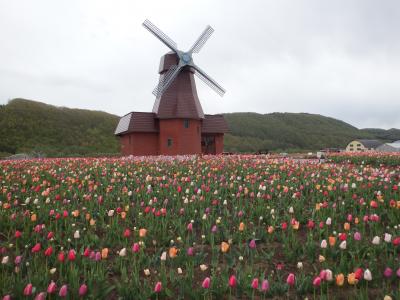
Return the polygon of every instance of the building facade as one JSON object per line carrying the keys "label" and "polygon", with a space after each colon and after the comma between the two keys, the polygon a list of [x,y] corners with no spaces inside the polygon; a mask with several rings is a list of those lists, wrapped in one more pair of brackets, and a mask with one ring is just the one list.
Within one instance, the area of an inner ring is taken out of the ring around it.
{"label": "building facade", "polygon": [[383,144],[379,141],[375,140],[359,139],[360,140],[354,140],[349,143],[346,147],[346,151],[349,152],[360,152],[375,151],[377,147],[378,147]]}

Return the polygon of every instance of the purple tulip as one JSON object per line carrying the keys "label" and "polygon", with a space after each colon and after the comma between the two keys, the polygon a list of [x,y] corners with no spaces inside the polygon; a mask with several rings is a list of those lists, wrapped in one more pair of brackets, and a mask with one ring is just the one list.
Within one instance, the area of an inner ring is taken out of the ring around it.
{"label": "purple tulip", "polygon": [[189,256],[193,256],[194,255],[194,251],[193,247],[189,247],[187,250],[187,255]]}

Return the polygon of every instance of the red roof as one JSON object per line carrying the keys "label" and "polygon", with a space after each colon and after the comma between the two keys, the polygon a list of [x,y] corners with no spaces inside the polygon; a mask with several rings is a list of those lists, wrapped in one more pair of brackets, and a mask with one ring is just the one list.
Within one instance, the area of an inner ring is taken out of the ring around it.
{"label": "red roof", "polygon": [[229,131],[229,128],[227,123],[223,115],[219,114],[220,115],[205,115],[205,118],[203,119],[202,126],[202,133],[225,133]]}
{"label": "red roof", "polygon": [[156,117],[154,113],[142,112],[131,112],[121,118],[115,131],[115,135],[119,135],[131,132],[158,132],[158,120],[154,117]]}

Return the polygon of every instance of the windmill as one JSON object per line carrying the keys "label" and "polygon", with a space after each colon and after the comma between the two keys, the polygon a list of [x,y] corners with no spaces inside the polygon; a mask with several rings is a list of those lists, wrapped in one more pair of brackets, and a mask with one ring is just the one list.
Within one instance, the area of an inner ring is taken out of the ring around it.
{"label": "windmill", "polygon": [[176,43],[152,23],[148,20],[144,20],[143,26],[153,34],[163,43],[175,53],[179,60],[177,64],[173,64],[164,75],[160,77],[159,83],[153,91],[153,94],[158,98],[167,89],[182,70],[186,67],[194,68],[194,74],[198,76],[204,82],[221,96],[225,95],[225,89],[223,88],[203,70],[195,64],[192,57],[194,53],[199,53],[202,48],[214,31],[214,30],[209,24],[189,50],[185,52],[178,49]]}
{"label": "windmill", "polygon": [[222,115],[204,115],[197,93],[194,77],[194,74],[221,96],[225,94],[225,90],[193,61],[193,54],[199,52],[214,31],[211,26],[207,26],[200,36],[189,50],[185,52],[178,49],[176,43],[149,20],[145,20],[143,26],[147,29],[172,51],[161,57],[159,72],[160,76],[159,81],[153,92],[156,97],[152,113],[132,112],[122,117],[115,131],[116,135],[120,137],[122,151],[123,155],[165,155],[188,154],[217,154],[223,152],[223,136],[228,130],[227,123]]}

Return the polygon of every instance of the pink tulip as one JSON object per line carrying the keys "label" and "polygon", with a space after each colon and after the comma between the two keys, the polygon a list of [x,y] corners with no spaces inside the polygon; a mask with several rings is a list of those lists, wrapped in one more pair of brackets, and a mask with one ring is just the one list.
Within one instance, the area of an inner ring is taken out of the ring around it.
{"label": "pink tulip", "polygon": [[269,289],[269,281],[266,279],[265,278],[262,282],[261,286],[261,290],[264,292],[268,291]]}
{"label": "pink tulip", "polygon": [[259,284],[259,280],[258,278],[254,278],[252,282],[251,287],[254,289],[258,289]]}
{"label": "pink tulip", "polygon": [[80,296],[84,296],[87,292],[87,286],[86,284],[82,284],[79,289],[79,294]]}
{"label": "pink tulip", "polygon": [[98,250],[95,255],[95,261],[100,261],[101,259],[101,254]]}
{"label": "pink tulip", "polygon": [[214,224],[211,230],[212,233],[216,233],[217,231],[217,226],[215,225]]}
{"label": "pink tulip", "polygon": [[161,282],[157,282],[154,288],[154,292],[156,293],[160,293],[162,289],[162,284]]}
{"label": "pink tulip", "polygon": [[231,275],[233,276],[230,276],[229,281],[229,286],[233,288],[234,286],[235,288],[237,284],[237,280],[235,276],[236,275]]}
{"label": "pink tulip", "polygon": [[210,286],[210,281],[211,281],[209,277],[206,277],[203,282],[202,285],[202,286],[204,289],[208,289]]}
{"label": "pink tulip", "polygon": [[67,289],[67,285],[63,285],[60,289],[59,294],[60,297],[66,297],[67,295],[68,290]]}
{"label": "pink tulip", "polygon": [[11,296],[10,295],[6,295],[1,299],[4,300],[11,300]]}
{"label": "pink tulip", "polygon": [[47,292],[50,294],[55,293],[57,288],[56,284],[53,280],[49,285],[47,289]]}
{"label": "pink tulip", "polygon": [[354,235],[354,240],[360,241],[361,239],[361,233],[359,232],[355,232]]}
{"label": "pink tulip", "polygon": [[14,262],[17,266],[18,265],[20,264],[22,260],[22,256],[16,256]]}
{"label": "pink tulip", "polygon": [[25,296],[29,296],[32,295],[32,291],[33,287],[31,283],[29,283],[29,285],[28,283],[24,289],[23,293]]}
{"label": "pink tulip", "polygon": [[387,267],[384,271],[384,276],[388,278],[392,276],[393,272],[391,268]]}
{"label": "pink tulip", "polygon": [[132,247],[132,251],[135,253],[138,253],[140,250],[140,245],[138,243],[134,243]]}
{"label": "pink tulip", "polygon": [[194,251],[193,247],[189,247],[187,250],[187,255],[189,256],[193,256],[194,255]]}
{"label": "pink tulip", "polygon": [[256,248],[256,242],[253,238],[249,243],[249,248],[254,249]]}
{"label": "pink tulip", "polygon": [[190,222],[187,226],[187,230],[191,232],[193,229],[193,224],[191,223]]}
{"label": "pink tulip", "polygon": [[321,279],[318,275],[318,277],[315,277],[314,281],[313,279],[313,283],[314,287],[319,287],[321,284]]}
{"label": "pink tulip", "polygon": [[295,275],[292,273],[290,273],[287,278],[286,281],[289,286],[293,286],[295,283]]}
{"label": "pink tulip", "polygon": [[35,298],[35,300],[45,300],[46,298],[46,293],[44,292],[42,292],[38,294]]}
{"label": "pink tulip", "polygon": [[398,268],[396,272],[397,277],[400,277],[400,268]]}
{"label": "pink tulip", "polygon": [[324,270],[321,270],[320,274],[319,275],[319,276],[321,280],[326,280],[327,274],[328,273]]}

